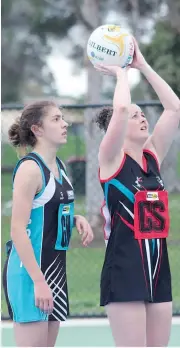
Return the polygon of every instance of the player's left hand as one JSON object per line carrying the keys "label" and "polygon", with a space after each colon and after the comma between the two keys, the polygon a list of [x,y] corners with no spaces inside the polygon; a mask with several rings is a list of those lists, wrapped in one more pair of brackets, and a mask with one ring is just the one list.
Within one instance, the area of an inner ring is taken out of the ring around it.
{"label": "player's left hand", "polygon": [[81,235],[81,239],[83,246],[88,246],[92,241],[94,237],[93,232],[90,225],[86,219],[86,218],[80,215],[75,215],[76,225],[77,230],[80,235]]}

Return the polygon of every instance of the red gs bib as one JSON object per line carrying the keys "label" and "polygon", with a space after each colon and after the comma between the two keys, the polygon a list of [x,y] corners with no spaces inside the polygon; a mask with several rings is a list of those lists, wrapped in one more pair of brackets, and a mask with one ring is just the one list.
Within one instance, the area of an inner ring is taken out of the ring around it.
{"label": "red gs bib", "polygon": [[168,197],[168,191],[139,191],[135,194],[134,213],[134,229],[135,239],[146,239],[167,238],[168,236],[170,220],[169,218]]}

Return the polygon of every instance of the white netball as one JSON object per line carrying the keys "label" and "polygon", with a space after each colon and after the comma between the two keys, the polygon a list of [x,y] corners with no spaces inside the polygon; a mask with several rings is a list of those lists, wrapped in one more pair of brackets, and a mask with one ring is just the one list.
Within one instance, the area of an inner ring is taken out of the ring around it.
{"label": "white netball", "polygon": [[132,36],[127,30],[120,27],[116,25],[102,25],[93,31],[89,38],[87,45],[87,53],[88,57],[92,63],[94,65],[98,64],[113,65],[119,66],[123,68],[127,66],[132,63],[134,51],[134,45]]}

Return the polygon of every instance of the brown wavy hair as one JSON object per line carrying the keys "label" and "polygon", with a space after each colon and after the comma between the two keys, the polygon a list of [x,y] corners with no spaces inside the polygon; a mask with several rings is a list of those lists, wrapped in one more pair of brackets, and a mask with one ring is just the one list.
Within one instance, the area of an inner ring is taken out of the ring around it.
{"label": "brown wavy hair", "polygon": [[113,113],[113,108],[111,107],[105,107],[101,109],[97,114],[95,118],[95,122],[101,130],[104,130],[106,132],[110,121]]}
{"label": "brown wavy hair", "polygon": [[43,118],[49,107],[57,107],[57,105],[52,101],[37,101],[39,102],[32,103],[26,106],[23,110],[21,115],[11,126],[8,131],[8,134],[10,142],[13,146],[17,148],[19,153],[25,153],[27,147],[31,147],[33,148],[36,144],[37,140],[34,134],[31,129],[32,125],[37,125],[41,126],[42,124]]}

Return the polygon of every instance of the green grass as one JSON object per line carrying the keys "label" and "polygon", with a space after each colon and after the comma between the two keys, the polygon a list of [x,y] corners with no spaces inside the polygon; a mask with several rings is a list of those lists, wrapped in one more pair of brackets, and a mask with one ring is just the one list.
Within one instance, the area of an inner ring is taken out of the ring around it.
{"label": "green grass", "polygon": [[[94,247],[88,248],[87,249],[80,246],[80,243],[77,243],[79,237],[75,229],[73,231],[72,244],[80,247],[72,247],[67,256],[67,269],[69,289],[70,304],[71,314],[99,314],[104,313],[103,309],[99,307],[99,282],[105,249],[104,245],[98,247],[94,241]],[[174,303],[174,309],[180,311],[180,260],[179,256],[180,240],[180,194],[170,194],[170,208],[171,226],[169,240],[169,253],[172,275],[172,279]],[[12,192],[11,182],[12,178],[10,174],[2,174],[2,255],[2,268],[5,261],[5,242],[9,239],[10,227],[10,221],[11,207],[5,206],[11,200]],[[8,145],[3,147],[2,165],[14,165],[17,160],[16,153]],[[78,156],[84,154],[84,147],[83,143],[80,152],[76,153],[74,139],[72,136],[71,141],[71,149],[62,149],[60,156],[64,161],[73,154]],[[75,213],[85,215],[85,202],[84,197],[76,197]],[[4,296],[4,292],[2,290],[2,311],[3,315],[7,315],[7,309]],[[179,162],[179,174],[180,172],[180,160]]]}
{"label": "green grass", "polygon": [[100,289],[100,275],[103,261],[104,257],[105,247],[101,248],[74,248],[69,251],[67,257],[67,268],[68,282],[71,314],[88,314],[90,315],[104,313],[104,309],[99,306],[100,298],[99,299]]}
{"label": "green grass", "polygon": [[[63,145],[61,149],[59,150],[57,155],[64,161],[68,160],[71,156],[84,156],[85,154],[85,145],[81,138],[78,137],[73,135],[69,135],[68,140],[68,144]],[[13,166],[16,164],[17,160],[17,155],[15,149],[7,144],[3,144],[2,147],[2,159],[1,166]]]}
{"label": "green grass", "polygon": [[169,198],[170,219],[170,227],[169,240],[175,241],[179,241],[180,244],[180,193],[176,193],[178,194],[170,194],[169,196],[170,200]]}
{"label": "green grass", "polygon": [[179,178],[180,176],[180,151],[178,154],[177,167],[177,171]]}

